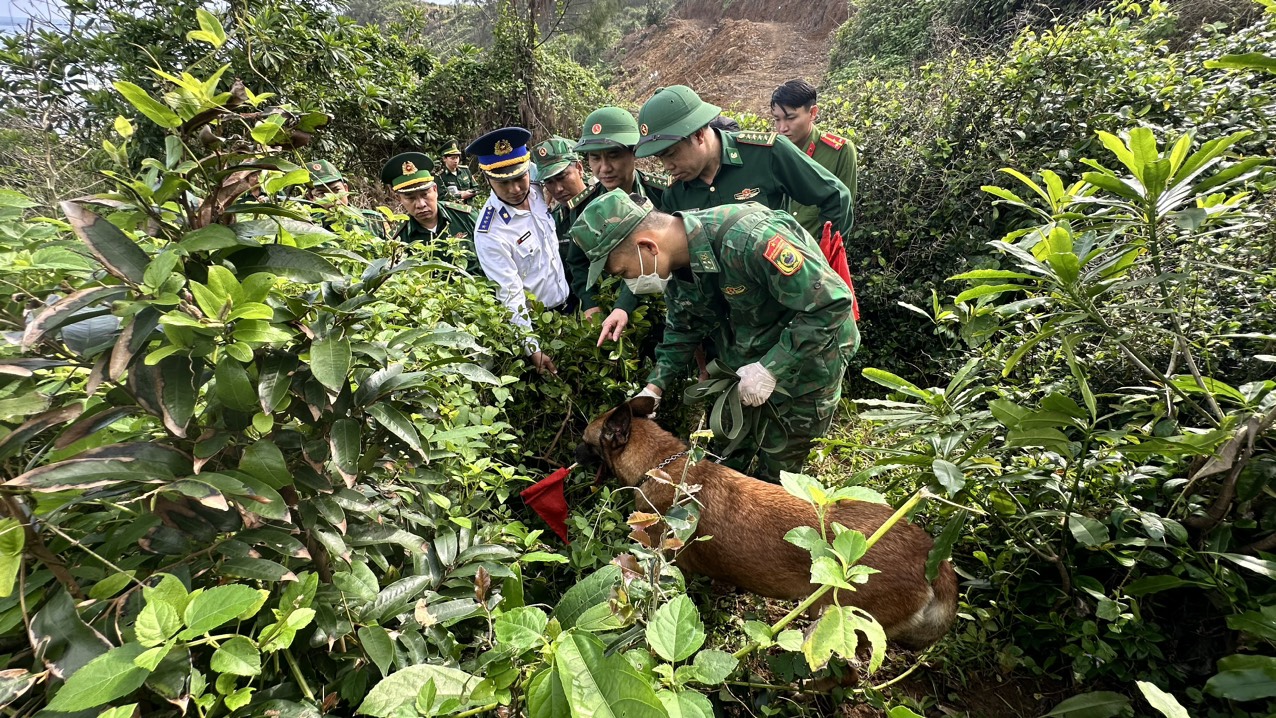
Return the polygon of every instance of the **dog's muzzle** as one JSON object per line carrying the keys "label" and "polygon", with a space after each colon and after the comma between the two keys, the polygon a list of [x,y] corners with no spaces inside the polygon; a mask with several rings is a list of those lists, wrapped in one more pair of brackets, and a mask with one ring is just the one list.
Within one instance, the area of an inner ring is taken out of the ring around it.
{"label": "dog's muzzle", "polygon": [[598,452],[596,448],[586,443],[582,442],[576,447],[575,456],[576,462],[583,465],[592,465],[602,463],[602,455]]}

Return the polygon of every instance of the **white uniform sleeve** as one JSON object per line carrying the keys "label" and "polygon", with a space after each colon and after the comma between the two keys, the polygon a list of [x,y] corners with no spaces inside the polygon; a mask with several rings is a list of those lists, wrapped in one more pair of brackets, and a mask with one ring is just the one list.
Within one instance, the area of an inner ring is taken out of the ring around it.
{"label": "white uniform sleeve", "polygon": [[[511,312],[514,322],[523,327],[531,334],[532,324],[528,315],[525,287],[512,253],[508,244],[480,233],[475,236],[476,253],[481,267],[486,277],[498,285],[497,294],[499,301]],[[534,335],[528,337],[527,346],[529,354],[539,350],[539,344]]]}

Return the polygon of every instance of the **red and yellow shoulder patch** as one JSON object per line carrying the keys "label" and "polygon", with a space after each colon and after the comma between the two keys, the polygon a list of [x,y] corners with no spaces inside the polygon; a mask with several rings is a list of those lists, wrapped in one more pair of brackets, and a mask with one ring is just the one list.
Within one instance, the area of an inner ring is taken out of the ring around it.
{"label": "red and yellow shoulder patch", "polygon": [[820,138],[825,144],[836,150],[840,150],[847,144],[847,140],[831,133],[823,133]]}
{"label": "red and yellow shoulder patch", "polygon": [[765,258],[778,269],[783,276],[790,276],[797,272],[802,266],[804,259],[803,255],[787,240],[778,234],[768,241],[764,254]]}

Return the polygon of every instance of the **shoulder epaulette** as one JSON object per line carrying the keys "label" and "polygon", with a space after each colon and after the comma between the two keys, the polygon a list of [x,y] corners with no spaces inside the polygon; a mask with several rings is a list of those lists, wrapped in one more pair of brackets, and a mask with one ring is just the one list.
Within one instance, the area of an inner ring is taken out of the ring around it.
{"label": "shoulder epaulette", "polygon": [[440,203],[445,207],[468,215],[474,212],[475,210],[467,204],[449,201],[441,201]]}
{"label": "shoulder epaulette", "polygon": [[566,210],[574,210],[589,200],[597,194],[597,187],[603,186],[600,184],[588,188],[582,191],[565,203]]}
{"label": "shoulder epaulette", "polygon": [[823,143],[836,150],[840,150],[847,144],[847,140],[831,133],[823,133],[820,138]]}
{"label": "shoulder epaulette", "polygon": [[639,172],[639,181],[647,185],[661,189],[666,189],[670,187],[671,181],[668,176],[661,174],[650,174]]}
{"label": "shoulder epaulette", "polygon": [[486,233],[488,231],[495,213],[494,207],[488,206],[483,213],[480,221],[475,231]]}
{"label": "shoulder epaulette", "polygon": [[772,132],[742,131],[736,134],[736,142],[754,145],[766,146],[770,146],[774,145],[778,133]]}

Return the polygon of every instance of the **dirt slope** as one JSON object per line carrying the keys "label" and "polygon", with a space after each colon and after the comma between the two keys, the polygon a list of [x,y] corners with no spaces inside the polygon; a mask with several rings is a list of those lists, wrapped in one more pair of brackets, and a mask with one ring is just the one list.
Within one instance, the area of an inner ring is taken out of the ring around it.
{"label": "dirt slope", "polygon": [[616,58],[619,68],[612,89],[623,99],[640,105],[659,87],[683,83],[696,89],[703,98],[730,110],[766,113],[773,87],[788,79],[799,77],[818,83],[826,69],[830,34],[848,17],[846,0],[737,0],[728,4],[718,0],[684,0],[673,11],[671,19],[660,27],[650,27],[629,36],[622,42]]}

